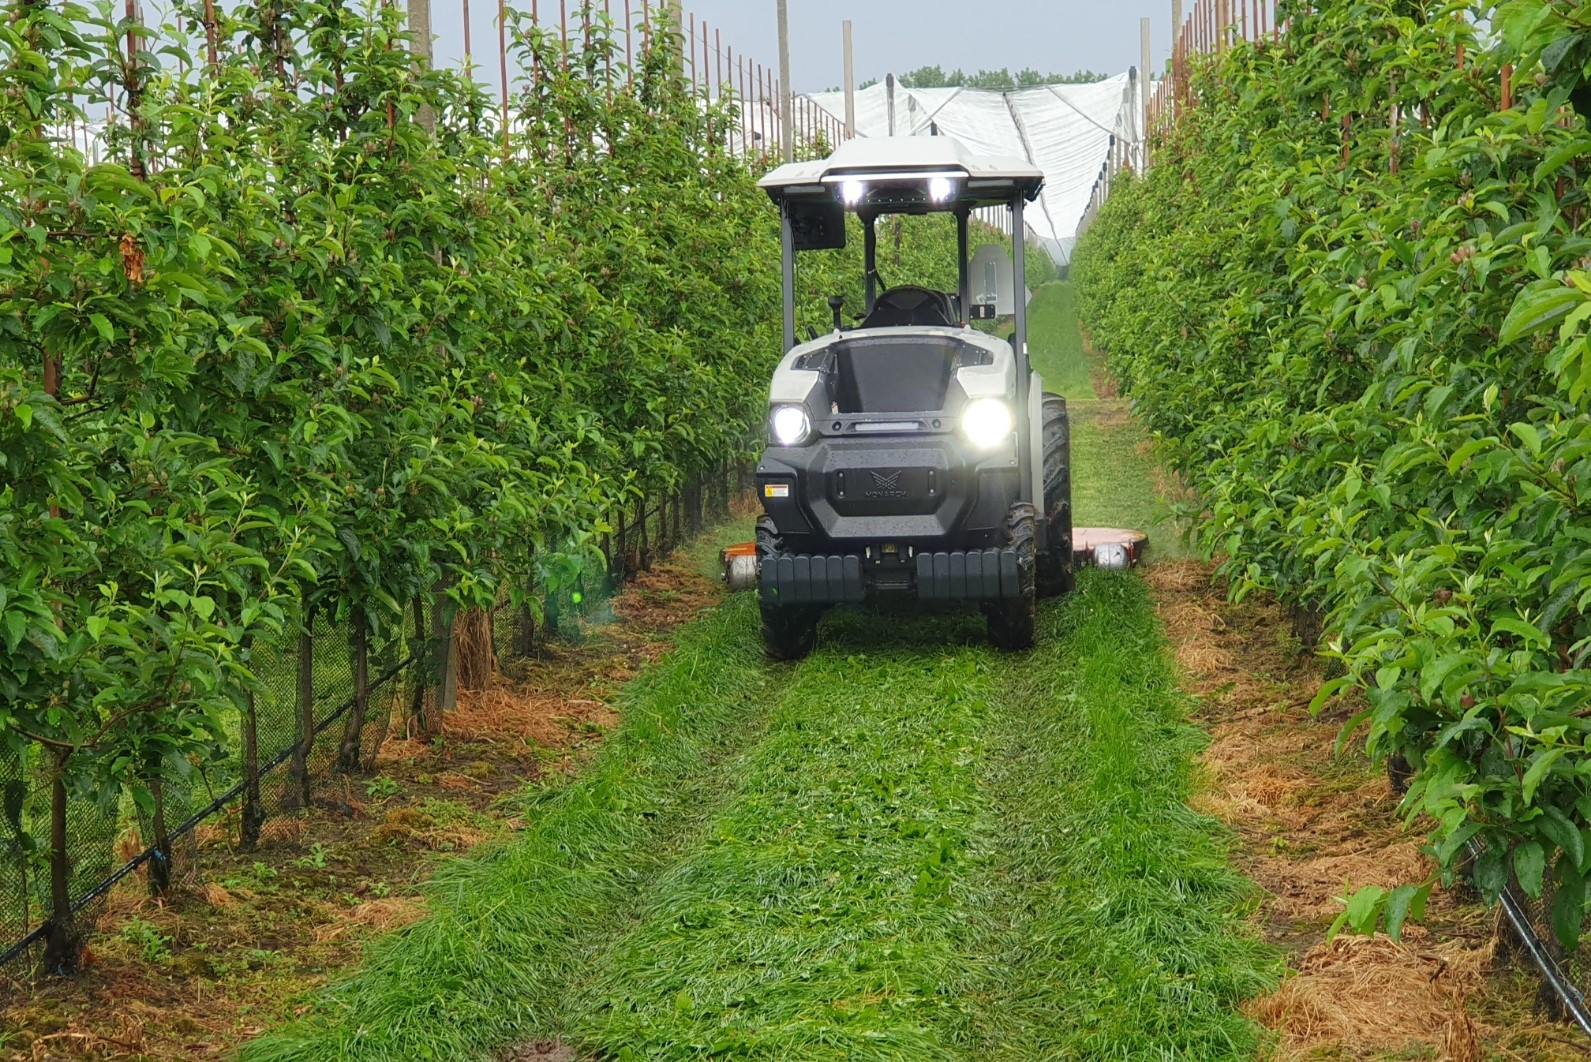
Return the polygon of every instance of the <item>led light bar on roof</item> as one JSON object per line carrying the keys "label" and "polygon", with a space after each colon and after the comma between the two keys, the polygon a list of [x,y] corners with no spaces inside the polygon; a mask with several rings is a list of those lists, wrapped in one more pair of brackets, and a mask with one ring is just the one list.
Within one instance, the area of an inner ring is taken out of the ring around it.
{"label": "led light bar on roof", "polygon": [[949,170],[865,171],[842,172],[825,174],[822,178],[824,184],[842,184],[849,181],[862,181],[870,184],[877,183],[911,181],[930,181],[936,178],[955,180],[964,180],[969,176],[965,170],[954,169]]}

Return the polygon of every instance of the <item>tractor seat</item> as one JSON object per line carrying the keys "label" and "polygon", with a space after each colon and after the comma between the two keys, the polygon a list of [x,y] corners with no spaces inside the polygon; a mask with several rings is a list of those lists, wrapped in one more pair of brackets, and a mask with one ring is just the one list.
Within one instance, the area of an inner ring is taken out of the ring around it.
{"label": "tractor seat", "polygon": [[948,293],[917,286],[899,286],[891,289],[879,295],[872,310],[859,326],[864,329],[875,328],[913,326],[956,327],[959,323]]}

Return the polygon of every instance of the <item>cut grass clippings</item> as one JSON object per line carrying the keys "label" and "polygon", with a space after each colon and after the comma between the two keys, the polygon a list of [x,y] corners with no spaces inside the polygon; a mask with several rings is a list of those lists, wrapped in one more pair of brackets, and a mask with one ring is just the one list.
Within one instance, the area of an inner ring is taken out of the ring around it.
{"label": "cut grass clippings", "polygon": [[703,846],[654,884],[643,922],[616,944],[573,1040],[595,1057],[673,1058],[723,1055],[765,1059],[956,1058],[935,1022],[943,1010],[959,1005],[950,990],[964,962],[956,947],[964,917],[954,886],[976,829],[977,781],[995,672],[1006,662],[982,644],[981,624],[973,617],[895,620],[850,612],[834,617],[825,648],[789,675],[769,734],[745,763],[746,783],[709,830]]}
{"label": "cut grass clippings", "polygon": [[1223,827],[1189,809],[1193,760],[1207,740],[1186,718],[1189,702],[1179,689],[1151,603],[1138,576],[1089,570],[1063,605],[1042,615],[1039,647],[1023,664],[1001,675],[979,824],[980,852],[968,886],[978,934],[967,965],[977,1005],[957,1035],[968,1059],[1249,1058],[1261,1041],[1259,1028],[1238,1014],[1242,1001],[1275,985],[1281,964],[1246,922],[1258,892],[1227,866],[1231,839]]}

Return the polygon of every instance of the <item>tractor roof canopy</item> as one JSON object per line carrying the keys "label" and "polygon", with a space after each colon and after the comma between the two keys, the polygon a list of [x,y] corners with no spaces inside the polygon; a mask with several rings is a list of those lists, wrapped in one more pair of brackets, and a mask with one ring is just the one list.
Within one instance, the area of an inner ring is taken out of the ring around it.
{"label": "tractor roof canopy", "polygon": [[758,183],[776,203],[797,207],[832,202],[865,215],[962,211],[983,207],[1010,206],[1020,197],[1025,202],[1036,198],[1045,182],[1043,172],[1025,160],[1011,157],[976,155],[951,137],[904,136],[854,139],[843,144],[827,159],[786,164],[769,173]]}

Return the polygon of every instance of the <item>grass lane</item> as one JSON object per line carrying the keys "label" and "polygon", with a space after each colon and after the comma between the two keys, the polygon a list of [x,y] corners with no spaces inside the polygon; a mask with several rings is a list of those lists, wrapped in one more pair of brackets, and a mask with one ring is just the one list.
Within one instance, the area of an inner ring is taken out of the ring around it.
{"label": "grass lane", "polygon": [[964,915],[953,887],[974,834],[980,798],[976,787],[994,675],[1006,662],[982,644],[981,622],[971,616],[910,619],[844,612],[830,619],[823,648],[788,676],[769,735],[748,760],[746,786],[711,829],[708,843],[658,881],[643,924],[616,945],[574,1041],[596,1058],[929,1059],[957,1057],[935,1020],[957,1002],[949,990],[965,962],[957,947]]}
{"label": "grass lane", "polygon": [[1135,528],[1149,532],[1152,554],[1158,557],[1184,556],[1187,551],[1162,492],[1172,483],[1164,477],[1154,457],[1152,442],[1131,415],[1125,399],[1099,399],[1092,382],[1089,358],[1077,320],[1072,290],[1068,283],[1052,283],[1037,290],[1030,305],[1030,351],[1033,365],[1045,381],[1045,388],[1068,398],[1072,429],[1074,523],[1078,526],[1105,526]]}
{"label": "grass lane", "polygon": [[964,989],[973,1002],[955,1037],[968,1059],[1221,1059],[1250,1057],[1259,1043],[1258,1028],[1237,1014],[1237,1005],[1271,985],[1280,968],[1244,922],[1254,887],[1227,867],[1227,836],[1218,825],[1187,808],[1193,759],[1205,744],[1204,734],[1190,724],[1147,592],[1136,574],[1083,572],[1076,593],[1041,618],[1040,644],[1022,667],[1002,671],[981,784],[984,801],[975,835],[982,839],[966,889],[974,928]]}

